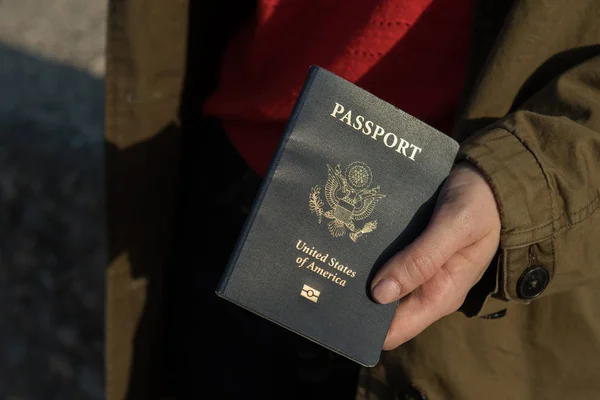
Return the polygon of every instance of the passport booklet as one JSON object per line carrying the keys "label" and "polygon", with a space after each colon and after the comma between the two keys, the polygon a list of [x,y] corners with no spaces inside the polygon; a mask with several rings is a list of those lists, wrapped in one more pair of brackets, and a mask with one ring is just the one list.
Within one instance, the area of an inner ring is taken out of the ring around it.
{"label": "passport booklet", "polygon": [[216,292],[219,296],[350,359],[364,366],[376,366],[397,304],[379,305],[369,296],[372,276],[386,260],[417,237],[429,221],[438,191],[453,165],[459,146],[453,139],[344,79],[318,66],[312,66],[288,121],[276,152]]}

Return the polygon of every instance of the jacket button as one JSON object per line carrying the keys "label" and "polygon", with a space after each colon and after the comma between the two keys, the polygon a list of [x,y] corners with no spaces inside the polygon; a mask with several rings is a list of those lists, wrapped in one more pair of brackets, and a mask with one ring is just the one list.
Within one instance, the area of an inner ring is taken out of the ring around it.
{"label": "jacket button", "polygon": [[517,293],[520,298],[526,300],[534,299],[542,293],[549,283],[549,273],[546,268],[539,266],[535,266],[524,271],[517,283]]}

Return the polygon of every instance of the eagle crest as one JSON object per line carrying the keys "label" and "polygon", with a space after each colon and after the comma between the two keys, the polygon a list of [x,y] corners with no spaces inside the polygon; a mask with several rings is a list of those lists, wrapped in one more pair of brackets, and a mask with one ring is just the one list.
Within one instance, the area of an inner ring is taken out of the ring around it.
{"label": "eagle crest", "polygon": [[323,216],[330,220],[327,225],[332,236],[337,237],[344,236],[349,229],[349,238],[355,242],[358,238],[367,233],[371,232],[377,228],[377,220],[366,222],[360,229],[355,226],[355,221],[362,221],[370,216],[379,200],[385,197],[380,191],[380,186],[371,187],[372,179],[372,173],[370,167],[365,162],[352,162],[343,173],[338,163],[334,168],[327,164],[328,172],[328,178],[324,188],[324,196],[330,208],[327,212],[323,210],[324,203],[321,197],[321,187],[317,185],[312,187],[309,199],[310,210],[317,215],[320,224]]}

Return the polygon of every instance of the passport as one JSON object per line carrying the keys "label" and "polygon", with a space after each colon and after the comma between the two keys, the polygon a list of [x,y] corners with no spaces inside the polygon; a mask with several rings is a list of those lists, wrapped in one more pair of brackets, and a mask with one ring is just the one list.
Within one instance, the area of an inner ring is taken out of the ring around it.
{"label": "passport", "polygon": [[440,188],[452,168],[459,147],[458,143],[443,133],[348,81],[319,66],[311,66],[287,123],[275,154],[216,291],[217,295],[358,363],[364,366],[375,366],[379,360],[384,342],[398,303],[383,305],[376,303],[370,296],[371,281],[378,268],[395,253],[415,239],[428,223]]}

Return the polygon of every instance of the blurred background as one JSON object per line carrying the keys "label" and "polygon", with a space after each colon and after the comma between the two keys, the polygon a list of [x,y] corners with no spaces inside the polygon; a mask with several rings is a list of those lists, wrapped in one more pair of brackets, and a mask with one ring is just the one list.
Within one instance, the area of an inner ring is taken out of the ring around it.
{"label": "blurred background", "polygon": [[0,399],[12,400],[39,399],[104,399],[103,381],[104,222],[103,217],[103,86],[106,0],[0,0],[0,370]]}

